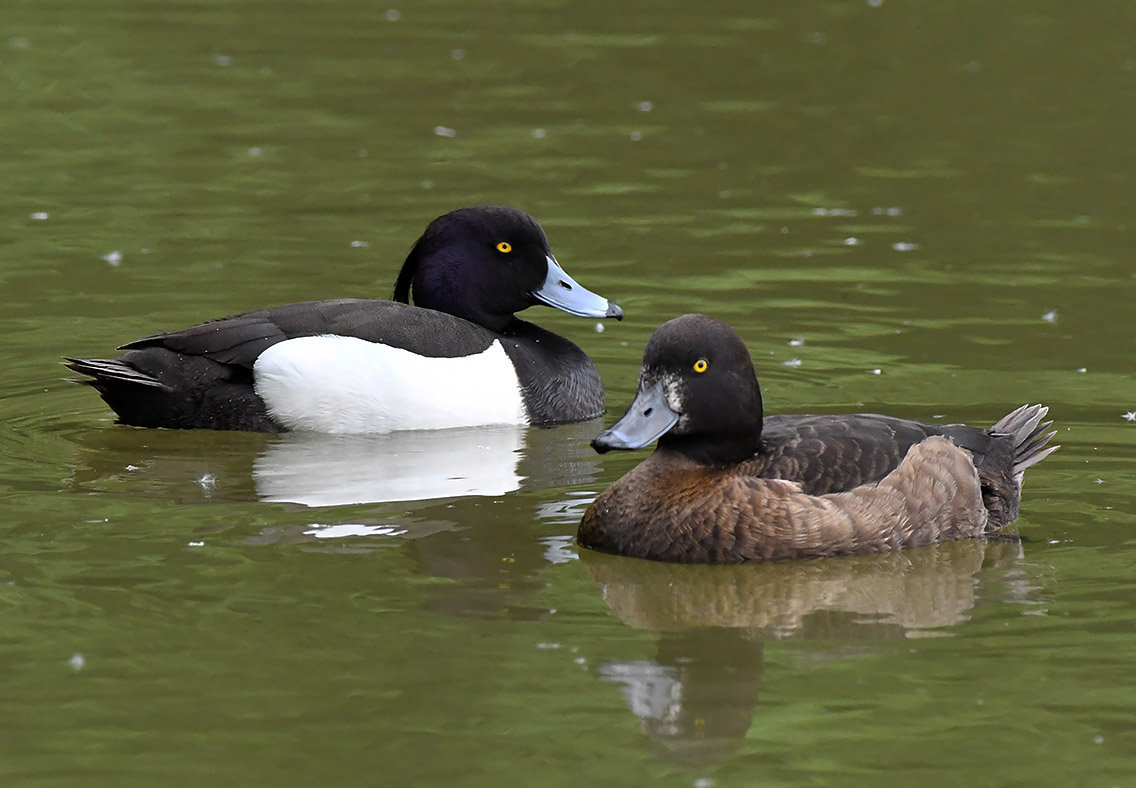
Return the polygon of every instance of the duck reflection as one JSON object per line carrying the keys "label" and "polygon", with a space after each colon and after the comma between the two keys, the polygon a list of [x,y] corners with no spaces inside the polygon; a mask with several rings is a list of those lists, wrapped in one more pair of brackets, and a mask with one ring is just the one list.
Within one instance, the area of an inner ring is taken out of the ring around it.
{"label": "duck reflection", "polygon": [[296,503],[311,507],[394,501],[413,501],[474,495],[483,496],[501,495],[519,489],[522,479],[517,469],[524,446],[524,429],[512,426],[492,428],[393,433],[386,435],[331,435],[315,433],[293,433],[273,443],[253,461],[252,474],[258,496],[262,501]]}
{"label": "duck reflection", "polygon": [[623,694],[646,734],[670,760],[702,765],[720,760],[739,746],[752,722],[763,677],[763,650],[766,639],[818,639],[842,641],[920,637],[948,634],[945,629],[966,620],[982,594],[1021,599],[1033,590],[1024,571],[1021,544],[1016,540],[965,540],[876,556],[735,566],[705,566],[664,564],[584,551],[579,555],[613,613],[628,625],[660,632],[654,661],[608,661],[598,669],[598,678],[622,685]]}
{"label": "duck reflection", "polygon": [[722,628],[698,628],[679,632],[662,632],[654,661],[607,662],[598,669],[599,679],[621,684],[624,697],[647,737],[670,759],[695,765],[717,761],[733,753],[741,744],[753,719],[763,672],[763,640],[741,630]]}
{"label": "duck reflection", "polygon": [[250,500],[318,507],[503,495],[520,489],[587,484],[595,480],[599,464],[586,444],[596,425],[587,423],[549,429],[508,426],[467,429],[398,432],[385,435],[335,435],[299,432],[270,436],[240,433],[158,431],[121,428],[99,430],[83,438],[80,464],[68,480],[69,486],[83,491],[111,489],[126,485],[136,494],[150,493],[182,502],[242,502]]}

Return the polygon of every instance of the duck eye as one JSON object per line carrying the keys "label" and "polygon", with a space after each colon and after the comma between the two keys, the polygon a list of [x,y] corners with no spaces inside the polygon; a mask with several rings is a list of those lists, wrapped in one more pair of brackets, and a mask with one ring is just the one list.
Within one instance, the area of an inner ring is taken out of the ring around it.
{"label": "duck eye", "polygon": [[707,359],[698,359],[693,365],[693,370],[697,373],[703,373],[708,369],[709,365]]}
{"label": "duck eye", "polygon": [[512,247],[510,243],[505,241],[500,241],[502,242],[497,243],[496,248],[499,252],[504,253],[509,253],[512,251]]}

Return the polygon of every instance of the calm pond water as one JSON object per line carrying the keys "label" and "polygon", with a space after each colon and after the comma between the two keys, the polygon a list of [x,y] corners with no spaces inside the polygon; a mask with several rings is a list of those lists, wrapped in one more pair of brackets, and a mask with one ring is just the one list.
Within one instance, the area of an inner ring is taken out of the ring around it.
{"label": "calm pond water", "polygon": [[[276,785],[629,786],[1133,785],[1136,780],[1136,439],[1135,311],[1136,7],[1123,3],[854,1],[782,4],[654,2],[649,8],[549,0],[276,3],[203,0],[190,4],[15,0],[5,6],[0,44],[0,241],[0,782],[24,786]],[[595,456],[586,443],[610,419],[552,430],[492,430],[365,439],[143,431],[115,425],[93,391],[66,382],[60,355],[99,356],[142,334],[267,305],[338,296],[388,296],[404,252],[432,216],[481,201],[514,204],[538,216],[569,273],[625,307],[627,320],[603,326],[540,309],[530,318],[575,340],[596,359],[617,413],[631,400],[644,341],[661,321],[696,310],[731,321],[753,350],[770,412],[876,412],[988,424],[1024,401],[1050,404],[1063,449],[1029,472],[1018,541],[967,542],[873,558],[729,568],[670,567],[581,553],[572,538],[586,503],[643,455]]]}

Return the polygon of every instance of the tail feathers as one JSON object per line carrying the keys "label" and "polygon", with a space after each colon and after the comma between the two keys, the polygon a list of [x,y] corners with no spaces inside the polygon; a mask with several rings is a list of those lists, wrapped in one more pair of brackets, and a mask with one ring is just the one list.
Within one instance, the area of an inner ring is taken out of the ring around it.
{"label": "tail feathers", "polygon": [[1039,404],[1031,405],[1026,404],[1019,407],[1001,419],[992,427],[991,432],[1012,437],[1014,444],[1014,462],[1011,473],[1016,477],[1020,476],[1026,469],[1039,462],[1058,449],[1059,445],[1046,447],[1050,440],[1056,435],[1056,431],[1045,432],[1052,424],[1052,420],[1041,422],[1048,412],[1048,407]]}
{"label": "tail feathers", "polygon": [[64,366],[73,371],[95,379],[80,381],[99,388],[109,382],[145,386],[166,389],[164,385],[157,379],[128,365],[117,359],[84,359],[65,357],[66,362]]}

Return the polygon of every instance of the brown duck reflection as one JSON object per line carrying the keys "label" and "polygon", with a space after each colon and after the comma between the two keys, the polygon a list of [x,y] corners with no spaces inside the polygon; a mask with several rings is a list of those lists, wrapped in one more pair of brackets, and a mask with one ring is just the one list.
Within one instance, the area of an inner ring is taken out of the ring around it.
{"label": "brown duck reflection", "polygon": [[729,566],[665,564],[584,551],[580,556],[614,614],[629,626],[660,631],[660,636],[654,661],[607,661],[598,670],[599,679],[620,683],[631,711],[640,719],[642,729],[668,759],[695,765],[719,761],[739,746],[753,720],[763,675],[763,652],[765,639],[822,639],[828,641],[885,640],[941,634],[943,629],[964,622],[981,597],[1027,598],[1033,588],[1025,571],[1021,544],[1015,540],[992,541],[964,540],[927,547],[866,557]]}

